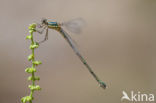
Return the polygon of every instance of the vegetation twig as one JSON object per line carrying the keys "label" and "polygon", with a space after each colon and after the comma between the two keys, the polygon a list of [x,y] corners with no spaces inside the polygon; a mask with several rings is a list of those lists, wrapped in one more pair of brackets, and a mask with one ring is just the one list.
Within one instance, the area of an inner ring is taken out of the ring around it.
{"label": "vegetation twig", "polygon": [[36,68],[37,65],[41,64],[41,61],[39,61],[35,60],[35,54],[34,50],[39,47],[39,44],[36,42],[34,42],[33,35],[34,32],[36,32],[36,24],[31,24],[29,27],[29,31],[30,35],[27,36],[26,39],[31,40],[31,44],[29,48],[30,49],[32,50],[32,55],[31,53],[28,57],[28,61],[31,61],[32,62],[32,66],[25,69],[25,72],[29,73],[32,75],[28,77],[28,80],[33,82],[32,83],[32,84],[28,86],[30,89],[30,94],[27,96],[21,98],[22,103],[26,103],[27,102],[32,103],[33,98],[34,99],[33,95],[34,91],[39,90],[41,90],[40,86],[35,84],[36,79],[37,80],[39,80],[41,79],[37,76],[35,76]]}

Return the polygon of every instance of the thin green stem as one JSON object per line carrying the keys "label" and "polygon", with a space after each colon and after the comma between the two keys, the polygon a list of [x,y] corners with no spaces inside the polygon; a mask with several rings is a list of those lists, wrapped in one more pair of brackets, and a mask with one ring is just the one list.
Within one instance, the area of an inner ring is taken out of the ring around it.
{"label": "thin green stem", "polygon": [[[34,48],[32,48],[32,56],[33,54],[32,62],[36,61],[35,60],[35,57]],[[30,44],[34,45],[33,34],[32,32],[31,34],[31,38],[32,36],[31,41],[32,43]],[[34,87],[35,83],[35,80],[33,78],[32,80],[32,84]],[[32,72],[32,78],[36,77],[35,76],[34,72]],[[32,63],[32,68],[35,68],[35,64]],[[33,95],[33,92],[32,93]]]}
{"label": "thin green stem", "polygon": [[26,39],[30,39],[31,41],[30,49],[32,50],[32,54],[28,56],[28,60],[32,62],[32,66],[30,68],[26,68],[25,70],[27,73],[31,73],[31,76],[27,77],[29,78],[27,79],[32,81],[32,85],[29,85],[30,91],[30,92],[29,96],[26,96],[21,99],[22,102],[25,103],[27,102],[32,103],[32,101],[34,98],[33,99],[33,94],[35,90],[40,90],[41,89],[39,85],[35,85],[35,81],[40,79],[40,78],[35,76],[36,68],[35,67],[40,64],[42,63],[40,61],[36,61],[35,58],[35,52],[34,51],[36,47],[37,49],[39,45],[35,42],[34,41],[33,36],[33,32],[37,31],[35,30],[36,26],[36,24],[31,24],[29,27],[29,31],[31,35],[27,36]]}

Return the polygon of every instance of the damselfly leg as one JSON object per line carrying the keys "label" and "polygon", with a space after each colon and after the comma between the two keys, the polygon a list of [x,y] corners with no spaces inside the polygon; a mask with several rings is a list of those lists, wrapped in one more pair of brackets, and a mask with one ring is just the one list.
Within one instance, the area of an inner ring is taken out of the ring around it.
{"label": "damselfly leg", "polygon": [[39,34],[43,34],[44,30],[47,30],[45,32],[45,36],[43,40],[38,42],[40,44],[46,41],[47,39],[48,41],[48,26],[46,25],[38,24],[37,27],[42,29],[40,30],[36,29],[36,30]]}
{"label": "damselfly leg", "polygon": [[36,24],[38,25],[36,26],[42,30],[36,29],[36,30],[39,34],[43,34],[44,30],[48,27],[45,25],[44,26],[40,24]]}
{"label": "damselfly leg", "polygon": [[48,41],[48,27],[45,28],[46,30],[45,36],[43,40],[38,42],[40,44],[46,41],[47,39]]}

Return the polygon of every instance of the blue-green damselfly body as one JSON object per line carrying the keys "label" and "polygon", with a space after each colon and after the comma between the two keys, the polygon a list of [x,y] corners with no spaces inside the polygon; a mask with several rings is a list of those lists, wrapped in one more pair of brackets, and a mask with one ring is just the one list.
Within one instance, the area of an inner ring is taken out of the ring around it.
{"label": "blue-green damselfly body", "polygon": [[[69,35],[63,30],[62,26],[67,25],[68,28],[69,26],[69,29],[75,26],[76,27],[75,25],[77,25],[76,22],[72,22],[68,24],[70,25],[63,23],[65,24],[61,23],[48,21],[47,19],[42,19],[41,22],[42,23],[37,25],[39,25],[38,27],[43,29],[40,31],[37,30],[38,32],[42,34],[45,29],[46,31],[46,32],[44,40],[39,42],[39,44],[42,43],[48,39],[48,29],[53,29],[57,31],[61,34],[71,47],[75,53],[79,58],[83,64],[84,64],[91,74],[99,84],[100,86],[101,87],[105,89],[106,88],[106,84],[100,80],[89,65],[80,53],[76,47],[73,41]],[[72,29],[74,30],[71,29],[71,31],[79,33],[78,32],[81,30],[78,28],[74,29],[76,30]],[[82,22],[82,19],[81,20]]]}

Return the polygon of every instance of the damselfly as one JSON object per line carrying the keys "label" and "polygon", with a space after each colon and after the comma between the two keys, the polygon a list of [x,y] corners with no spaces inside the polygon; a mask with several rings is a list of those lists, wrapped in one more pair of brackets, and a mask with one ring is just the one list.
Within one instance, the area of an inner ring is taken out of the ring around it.
{"label": "damselfly", "polygon": [[52,22],[46,19],[42,19],[41,22],[41,24],[38,24],[38,27],[43,29],[41,31],[37,30],[37,33],[38,31],[41,35],[45,29],[46,31],[46,32],[44,40],[39,42],[39,44],[42,43],[48,39],[48,29],[53,29],[57,31],[61,34],[71,47],[75,53],[79,58],[81,61],[86,67],[98,83],[99,83],[100,87],[104,88],[104,89],[106,88],[106,84],[99,79],[92,69],[88,64],[81,54],[80,53],[76,47],[73,41],[69,35],[64,30],[62,27],[64,26],[68,28],[67,29],[73,32],[78,33],[82,30],[81,29],[80,27],[81,27],[83,23],[83,19],[77,19],[64,23]]}

